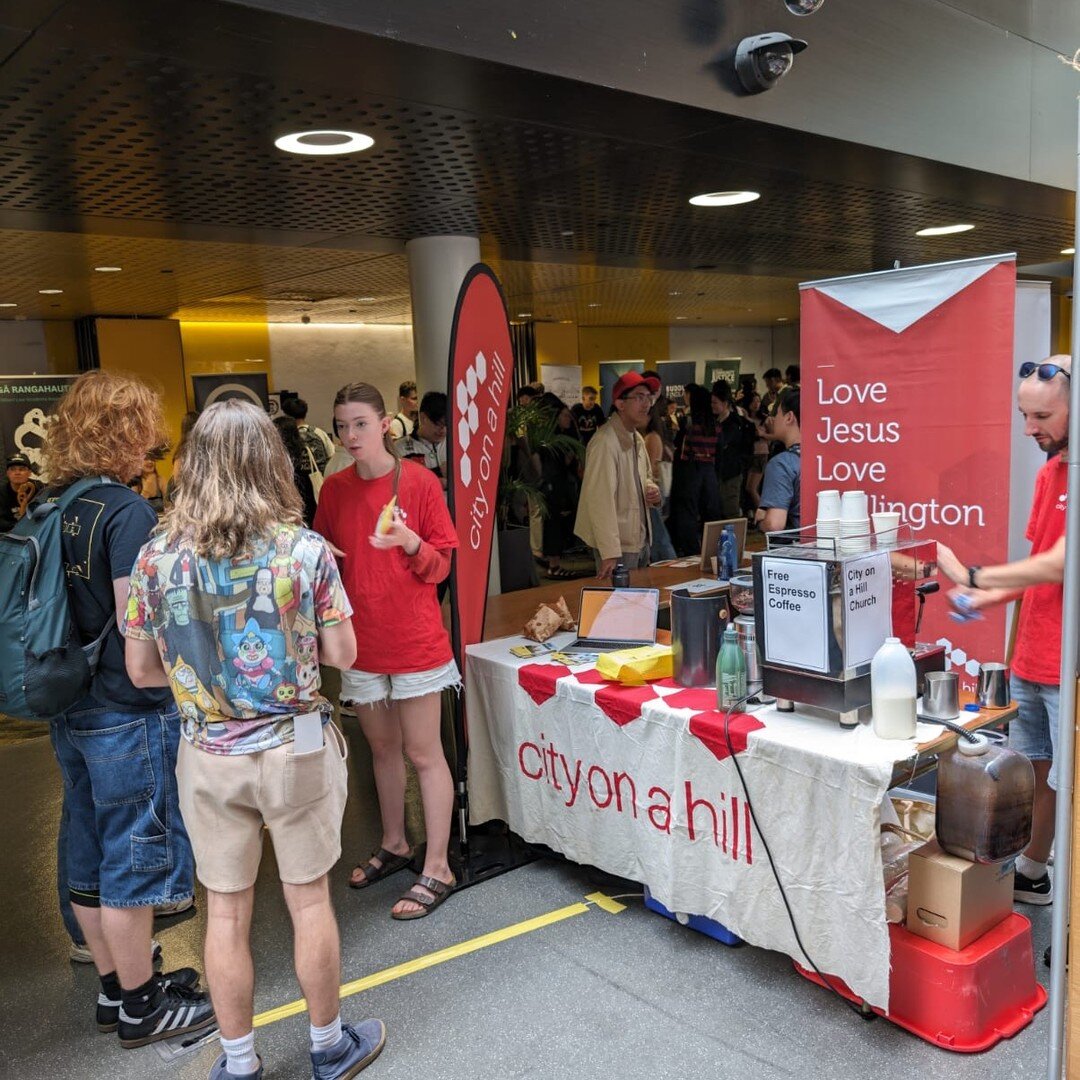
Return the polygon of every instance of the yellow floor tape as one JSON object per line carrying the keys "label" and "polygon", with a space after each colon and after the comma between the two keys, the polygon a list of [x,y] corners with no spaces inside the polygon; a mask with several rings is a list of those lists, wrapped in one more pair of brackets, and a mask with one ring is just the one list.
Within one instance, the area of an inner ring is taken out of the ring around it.
{"label": "yellow floor tape", "polygon": [[[589,911],[589,903],[578,902],[423,956],[342,985],[339,992],[342,999],[469,954],[488,947],[543,928]],[[306,1000],[301,999],[261,1013],[254,1018],[254,1027],[259,1028],[306,1011]],[[613,915],[625,910],[625,906],[597,891],[584,898]]]}

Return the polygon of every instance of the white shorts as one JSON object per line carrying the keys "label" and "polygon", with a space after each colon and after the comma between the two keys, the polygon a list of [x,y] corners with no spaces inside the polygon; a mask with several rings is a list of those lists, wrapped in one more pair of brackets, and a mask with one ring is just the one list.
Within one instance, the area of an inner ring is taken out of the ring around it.
{"label": "white shorts", "polygon": [[426,671],[388,675],[371,673],[355,669],[341,671],[341,686],[340,699],[342,703],[358,705],[373,705],[379,703],[414,698],[452,688],[460,690],[462,683],[460,673],[455,661],[451,660],[445,665]]}

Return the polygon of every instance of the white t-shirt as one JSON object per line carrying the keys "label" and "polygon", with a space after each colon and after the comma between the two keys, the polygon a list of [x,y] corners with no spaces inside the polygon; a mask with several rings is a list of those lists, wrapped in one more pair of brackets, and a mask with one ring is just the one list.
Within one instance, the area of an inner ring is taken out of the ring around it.
{"label": "white t-shirt", "polygon": [[406,414],[399,412],[392,420],[389,431],[392,438],[396,440],[413,434],[414,430],[414,423]]}

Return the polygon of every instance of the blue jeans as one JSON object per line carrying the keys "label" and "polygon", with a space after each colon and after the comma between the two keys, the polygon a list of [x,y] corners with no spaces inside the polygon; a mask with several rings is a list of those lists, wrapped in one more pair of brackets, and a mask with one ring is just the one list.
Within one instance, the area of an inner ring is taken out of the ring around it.
{"label": "blue jeans", "polygon": [[1027,681],[1013,674],[1010,679],[1010,690],[1018,708],[1018,717],[1009,723],[1009,747],[1034,760],[1052,761],[1048,777],[1048,786],[1056,792],[1057,782],[1055,755],[1058,726],[1060,686],[1041,684]]}
{"label": "blue jeans", "polygon": [[650,561],[657,561],[676,558],[676,553],[660,508],[655,506],[649,508],[652,533],[652,542],[650,546]]}
{"label": "blue jeans", "polygon": [[[60,912],[66,930],[72,942],[79,946],[85,946],[84,936],[72,910],[68,884],[66,851],[67,847],[70,815],[67,803],[66,784],[62,800],[61,814],[57,842],[57,889]],[[52,719],[50,735],[55,752],[57,735],[56,726],[63,723],[63,717]]]}
{"label": "blue jeans", "polygon": [[[124,908],[169,904],[192,896],[194,885],[193,853],[179,810],[175,772],[180,720],[174,706],[160,712],[131,715],[96,706],[88,699],[51,726],[54,747],[64,780],[66,819],[66,843],[57,862],[63,866],[71,902],[82,905]],[[61,841],[65,832],[62,814]]]}

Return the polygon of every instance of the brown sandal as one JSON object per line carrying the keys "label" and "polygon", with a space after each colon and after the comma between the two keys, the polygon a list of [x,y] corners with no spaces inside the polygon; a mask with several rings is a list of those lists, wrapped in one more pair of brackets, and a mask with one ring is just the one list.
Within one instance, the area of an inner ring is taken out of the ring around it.
{"label": "brown sandal", "polygon": [[[391,912],[391,918],[401,921],[409,921],[425,917],[446,900],[456,887],[456,878],[452,878],[451,883],[445,883],[432,877],[421,875],[410,889],[398,898],[398,902],[405,900],[419,904],[422,910],[399,913]],[[420,892],[420,888],[427,889],[432,895],[432,899]]]}
{"label": "brown sandal", "polygon": [[[370,855],[367,864],[354,868],[353,875],[358,868],[363,875],[363,880],[357,880],[350,875],[349,888],[362,889],[407,867],[413,859],[413,850],[401,856],[381,847]],[[382,865],[376,867],[370,862],[374,859],[378,859]]]}

